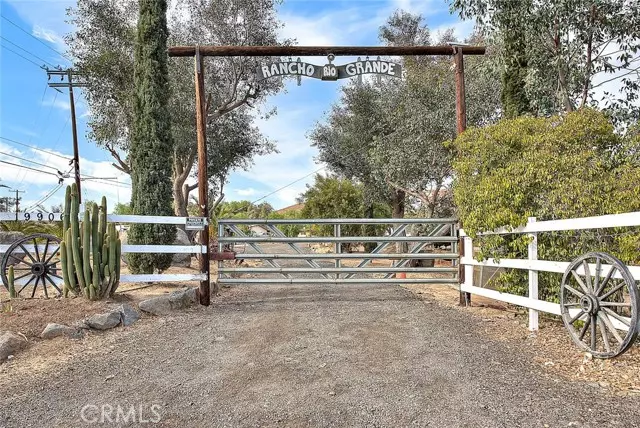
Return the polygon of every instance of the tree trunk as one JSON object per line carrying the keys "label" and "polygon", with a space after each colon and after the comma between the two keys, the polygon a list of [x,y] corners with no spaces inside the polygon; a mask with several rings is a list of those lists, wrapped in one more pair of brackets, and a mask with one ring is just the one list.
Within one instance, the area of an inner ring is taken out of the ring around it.
{"label": "tree trunk", "polygon": [[[365,218],[371,219],[374,218],[374,204],[369,201],[365,207],[364,214]],[[364,225],[364,236],[376,236],[376,225]],[[378,245],[374,242],[368,242],[364,244],[365,252],[371,252]]]}
{"label": "tree trunk", "polygon": [[174,153],[174,158],[173,162],[174,166],[174,170],[172,188],[174,203],[174,215],[184,217],[188,216],[188,212],[187,210],[189,193],[196,187],[185,184],[195,161],[195,156],[192,154],[185,159],[181,158],[177,153]]}
{"label": "tree trunk", "polygon": [[[393,189],[391,198],[392,210],[392,218],[404,218],[405,210],[405,191],[401,190]],[[406,243],[398,242],[396,248],[399,253],[403,253],[406,252],[408,247]],[[402,236],[406,235],[403,232]]]}

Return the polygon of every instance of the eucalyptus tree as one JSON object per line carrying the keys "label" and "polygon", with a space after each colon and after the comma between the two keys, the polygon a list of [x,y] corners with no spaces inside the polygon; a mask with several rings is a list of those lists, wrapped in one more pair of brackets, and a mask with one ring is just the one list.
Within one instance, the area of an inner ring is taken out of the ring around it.
{"label": "eucalyptus tree", "polygon": [[[529,111],[535,114],[547,115],[559,112],[570,112],[585,105],[605,109],[619,122],[630,123],[640,117],[640,108],[637,101],[640,89],[640,11],[635,2],[624,0],[561,0],[550,2],[495,0],[451,0],[452,8],[458,10],[463,17],[475,19],[488,34],[505,42],[502,54],[505,74],[512,72],[514,63],[518,63],[521,68],[517,74],[522,78],[511,87],[505,85],[505,91],[513,90],[515,95],[526,96]],[[514,34],[520,38],[514,43]]]}
{"label": "eucalyptus tree", "polygon": [[[128,158],[133,120],[133,51],[137,21],[138,2],[126,0],[79,0],[77,7],[69,10],[70,21],[76,30],[66,37],[77,67],[88,83],[84,92],[90,112],[88,137],[109,151],[114,159],[114,165],[124,172],[131,173],[131,165]],[[209,185],[217,195],[212,201],[217,200],[229,172],[234,168],[243,168],[249,166],[253,156],[274,150],[274,146],[259,133],[253,122],[257,114],[267,117],[274,112],[263,111],[261,104],[266,97],[282,89],[282,82],[275,79],[265,82],[256,82],[253,71],[264,58],[205,58],[206,76],[205,82],[209,159]],[[234,45],[270,45],[292,42],[279,40],[277,34],[280,24],[276,16],[277,0],[178,0],[168,13],[169,45],[199,44]],[[186,209],[190,193],[198,186],[187,182],[193,177],[197,151],[195,128],[194,72],[193,62],[183,58],[169,60],[169,87],[171,96],[169,106],[174,143],[172,189],[175,215],[187,215]]]}

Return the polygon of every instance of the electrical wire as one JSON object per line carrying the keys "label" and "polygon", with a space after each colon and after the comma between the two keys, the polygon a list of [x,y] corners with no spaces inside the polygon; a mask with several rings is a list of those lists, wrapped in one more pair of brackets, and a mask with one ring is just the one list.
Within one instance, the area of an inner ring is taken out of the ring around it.
{"label": "electrical wire", "polygon": [[71,160],[71,159],[53,152],[48,151],[36,146],[31,145],[19,142],[15,140],[5,137],[0,136],[0,139],[22,146],[30,148],[34,150],[43,152],[66,160],[67,161]]}
{"label": "electrical wire", "polygon": [[3,48],[28,61],[39,68],[41,68],[43,67],[30,59],[21,54],[10,48],[5,45],[2,45],[2,49]]}
{"label": "electrical wire", "polygon": [[3,152],[0,151],[0,155],[3,155],[18,159],[29,163],[52,169],[57,172],[59,173],[60,172],[57,168],[41,163],[27,159],[18,156]]}
{"label": "electrical wire", "polygon": [[328,166],[324,166],[320,168],[294,181],[293,181],[286,185],[278,189],[273,191],[262,197],[251,202],[251,204],[254,204],[264,199],[285,189],[299,182],[312,175],[317,173],[326,168]]}
{"label": "electrical wire", "polygon": [[0,160],[0,163],[2,163],[10,165],[16,167],[30,170],[43,174],[51,175],[57,178],[61,178],[56,174],[48,172],[22,165],[9,162],[8,161]]}
{"label": "electrical wire", "polygon": [[63,186],[62,182],[56,186],[48,193],[42,198],[38,201],[34,203],[28,208],[23,211],[29,211],[34,209],[45,202],[49,199],[63,187]]}
{"label": "electrical wire", "polygon": [[23,28],[15,23],[5,16],[1,14],[1,17],[17,28],[37,41],[49,49],[65,58],[70,61],[73,62],[73,60],[62,53],[53,48],[44,42],[39,38],[35,36],[28,31]]}
{"label": "electrical wire", "polygon": [[1,39],[7,42],[21,50],[31,55],[41,61],[55,68],[53,64],[30,51],[11,41],[3,36],[0,36]]}

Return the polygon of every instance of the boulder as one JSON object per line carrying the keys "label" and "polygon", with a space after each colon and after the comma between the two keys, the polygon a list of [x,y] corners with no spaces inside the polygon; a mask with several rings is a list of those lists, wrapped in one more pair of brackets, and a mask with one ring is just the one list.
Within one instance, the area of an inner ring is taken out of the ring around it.
{"label": "boulder", "polygon": [[40,336],[43,339],[50,339],[61,336],[66,336],[75,339],[81,338],[83,335],[82,329],[78,328],[70,327],[65,325],[54,323],[49,323],[42,332]]}
{"label": "boulder", "polygon": [[[173,255],[171,266],[182,267],[189,267],[191,264],[191,253],[177,253]],[[176,238],[173,244],[176,245],[192,245],[187,234],[183,229],[177,228]]]}
{"label": "boulder", "polygon": [[197,302],[197,288],[188,288],[190,289],[175,291],[169,295],[156,297],[139,302],[139,307],[142,311],[156,315],[167,315],[173,310],[184,309],[190,307],[193,303]]}
{"label": "boulder", "polygon": [[15,355],[18,352],[28,346],[28,341],[23,337],[13,333],[6,331],[8,332],[0,332],[0,362],[3,362],[9,358],[9,356]]}
{"label": "boulder", "polygon": [[167,314],[171,312],[171,305],[169,300],[169,296],[160,296],[141,301],[138,306],[140,310],[158,316]]}
{"label": "boulder", "polygon": [[[0,245],[9,245],[25,236],[24,233],[15,231],[9,231],[7,232],[0,232]],[[8,265],[14,265],[20,262],[12,258],[8,259]],[[22,252],[14,252],[13,254],[20,259],[26,255]],[[0,252],[0,262],[3,258],[5,253]]]}
{"label": "boulder", "polygon": [[122,304],[117,309],[121,315],[121,321],[123,326],[128,326],[140,319],[140,315],[138,313],[131,305],[127,304]]}
{"label": "boulder", "polygon": [[115,310],[110,312],[99,314],[94,315],[90,317],[86,320],[86,324],[93,329],[101,330],[105,330],[113,328],[119,325],[122,320],[122,316],[120,310]]}

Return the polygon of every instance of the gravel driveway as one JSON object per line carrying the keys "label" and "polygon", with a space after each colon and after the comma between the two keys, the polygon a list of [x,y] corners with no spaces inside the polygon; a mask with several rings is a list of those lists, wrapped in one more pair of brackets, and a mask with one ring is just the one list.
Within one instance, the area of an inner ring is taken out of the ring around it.
{"label": "gravel driveway", "polygon": [[[27,369],[28,355],[0,371],[0,427],[67,427],[100,425],[99,415],[109,406],[135,412],[128,425],[135,426],[159,419],[158,426],[177,427],[269,426],[304,427],[400,427],[404,426],[437,427],[574,427],[640,426],[640,399],[606,396],[599,387],[550,379],[529,363],[524,351],[508,343],[489,340],[482,332],[482,321],[470,314],[420,300],[403,288],[386,285],[352,285],[344,286],[263,286],[226,288],[211,306],[163,318],[147,318],[131,327],[101,335],[94,335],[81,342],[66,341],[64,353],[34,373]],[[110,413],[115,422],[118,412]]]}

